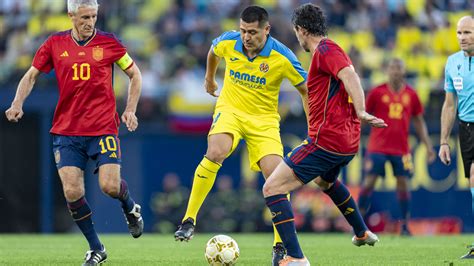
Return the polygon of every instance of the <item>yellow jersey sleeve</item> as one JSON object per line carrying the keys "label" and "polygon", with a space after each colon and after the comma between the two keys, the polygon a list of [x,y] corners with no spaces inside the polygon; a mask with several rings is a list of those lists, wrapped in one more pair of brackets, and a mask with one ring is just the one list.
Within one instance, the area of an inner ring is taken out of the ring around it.
{"label": "yellow jersey sleeve", "polygon": [[236,38],[240,38],[240,33],[235,31],[227,31],[229,32],[225,32],[218,37],[212,41],[212,45],[214,54],[219,57],[223,57],[227,54],[225,49],[229,46],[227,45],[228,41],[232,41],[236,39]]}
{"label": "yellow jersey sleeve", "polygon": [[133,63],[133,59],[130,57],[128,53],[125,53],[120,59],[116,61],[116,64],[123,70],[125,70],[131,67]]}
{"label": "yellow jersey sleeve", "polygon": [[281,44],[276,46],[275,52],[281,55],[283,61],[285,61],[283,73],[293,86],[297,86],[305,82],[307,77],[307,73],[302,67],[295,54],[288,48]]}
{"label": "yellow jersey sleeve", "polygon": [[219,57],[223,57],[224,51],[225,46],[223,45],[221,44],[223,43],[218,43],[218,44],[211,46],[213,47],[213,51],[215,55]]}

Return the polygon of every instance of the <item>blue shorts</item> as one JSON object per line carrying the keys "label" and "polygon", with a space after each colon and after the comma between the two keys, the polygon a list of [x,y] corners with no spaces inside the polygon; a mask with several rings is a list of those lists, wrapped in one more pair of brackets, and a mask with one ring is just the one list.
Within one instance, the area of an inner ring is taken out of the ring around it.
{"label": "blue shorts", "polygon": [[378,176],[385,177],[385,164],[388,160],[392,167],[394,176],[398,176],[411,177],[413,173],[413,164],[411,154],[403,155],[403,156],[380,154],[382,153],[369,153],[366,155],[365,170],[367,174],[369,174]]}
{"label": "blue shorts", "polygon": [[340,170],[350,162],[354,156],[353,154],[349,155],[345,155],[337,154],[326,151],[312,143],[311,139],[307,138],[302,144],[295,148],[289,153],[288,153],[284,159],[285,163],[292,169],[297,178],[305,184],[306,184],[313,180],[319,176],[327,182],[332,183],[338,178]]}
{"label": "blue shorts", "polygon": [[89,158],[95,161],[96,165],[95,173],[101,165],[108,164],[121,164],[121,160],[120,143],[118,137],[114,135],[92,136],[71,136],[57,135],[53,134],[53,148],[54,156],[57,168],[59,169],[65,166],[74,166],[79,168],[85,170],[87,162]]}

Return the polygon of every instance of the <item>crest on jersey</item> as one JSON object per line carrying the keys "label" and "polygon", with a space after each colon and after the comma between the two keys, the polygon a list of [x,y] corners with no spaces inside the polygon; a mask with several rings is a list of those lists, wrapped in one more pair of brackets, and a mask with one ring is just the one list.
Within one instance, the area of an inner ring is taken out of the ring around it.
{"label": "crest on jersey", "polygon": [[98,47],[94,47],[93,50],[93,59],[97,61],[99,61],[103,59],[103,48]]}
{"label": "crest on jersey", "polygon": [[388,95],[384,94],[382,97],[382,102],[386,104],[390,102],[390,97]]}
{"label": "crest on jersey", "polygon": [[403,94],[401,99],[402,103],[404,106],[408,106],[410,103],[410,96],[407,94]]}
{"label": "crest on jersey", "polygon": [[264,73],[266,73],[269,69],[269,65],[266,63],[261,63],[259,67],[260,71]]}

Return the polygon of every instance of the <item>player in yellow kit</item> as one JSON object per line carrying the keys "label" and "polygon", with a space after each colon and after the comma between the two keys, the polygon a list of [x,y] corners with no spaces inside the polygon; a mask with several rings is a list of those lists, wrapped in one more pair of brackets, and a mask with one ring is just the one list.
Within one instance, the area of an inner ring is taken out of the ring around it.
{"label": "player in yellow kit", "polygon": [[[197,168],[194,177],[193,185],[186,213],[181,224],[175,234],[176,240],[188,240],[192,238],[197,214],[203,202],[213,185],[218,171],[224,161],[235,149],[241,139],[245,140],[248,147],[251,170],[262,171],[265,178],[270,175],[282,159],[283,151],[279,130],[278,98],[281,84],[284,78],[288,79],[300,92],[305,110],[307,110],[307,99],[306,74],[292,51],[284,45],[269,35],[270,27],[268,20],[268,14],[263,8],[256,6],[250,6],[243,11],[240,18],[240,32],[234,31],[224,33],[212,42],[212,46],[208,54],[205,84],[206,91],[213,96],[218,97],[215,110],[213,123],[209,132],[207,152]],[[222,57],[226,63],[224,83],[220,96],[216,92],[218,87],[215,77],[218,64]],[[284,249],[279,236],[275,230],[274,260],[277,255],[276,266],[284,254]]]}

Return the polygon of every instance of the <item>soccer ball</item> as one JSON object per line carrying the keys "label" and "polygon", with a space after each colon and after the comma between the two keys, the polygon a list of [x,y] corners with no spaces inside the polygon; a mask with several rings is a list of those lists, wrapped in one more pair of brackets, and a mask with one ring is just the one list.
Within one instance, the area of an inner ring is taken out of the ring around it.
{"label": "soccer ball", "polygon": [[226,235],[216,235],[209,240],[206,245],[205,257],[209,265],[218,266],[225,265],[223,266],[234,265],[237,260],[240,255],[239,247],[234,239]]}

